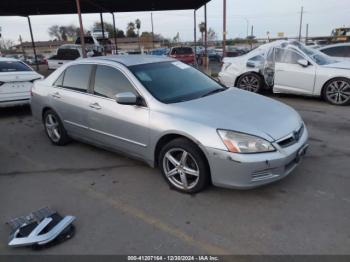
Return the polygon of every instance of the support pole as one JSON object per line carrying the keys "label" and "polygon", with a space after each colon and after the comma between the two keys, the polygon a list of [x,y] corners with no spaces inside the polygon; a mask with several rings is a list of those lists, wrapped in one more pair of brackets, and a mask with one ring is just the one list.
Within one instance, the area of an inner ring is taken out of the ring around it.
{"label": "support pole", "polygon": [[306,32],[305,43],[306,45],[308,41],[309,31],[309,24],[307,24],[306,27]]}
{"label": "support pole", "polygon": [[115,17],[113,12],[110,14],[112,14],[113,22],[113,26],[114,42],[115,46],[116,54],[118,54],[117,47],[117,35],[115,23]]}
{"label": "support pole", "polygon": [[207,4],[205,4],[204,6],[204,10],[205,26],[205,35],[204,33],[205,39],[205,66],[208,71],[208,54],[207,50],[208,46],[207,31]]}
{"label": "support pole", "polygon": [[194,10],[194,52],[195,62],[195,66],[198,67],[197,54],[197,37],[196,22],[197,24],[196,19],[196,10]]}
{"label": "support pole", "polygon": [[37,71],[39,71],[39,67],[37,57],[35,43],[34,41],[32,29],[30,17],[28,16],[27,16],[29,28],[30,29],[30,33],[32,45],[35,61],[35,63]]}
{"label": "support pole", "polygon": [[105,39],[105,33],[104,26],[103,15],[104,14],[100,13],[100,20],[102,32],[102,40],[103,52],[105,56],[106,56]]}
{"label": "support pole", "polygon": [[151,19],[152,33],[152,48],[154,49],[155,48],[154,39],[154,31],[153,16],[153,12],[151,12]]}
{"label": "support pole", "polygon": [[303,5],[301,8],[300,20],[299,31],[299,39],[298,37],[299,41],[301,41],[302,31],[303,16]]}
{"label": "support pole", "polygon": [[81,46],[82,50],[83,58],[85,58],[87,57],[86,53],[85,46],[84,31],[83,26],[81,14],[80,4],[80,0],[76,0],[77,11],[79,19],[80,31]]}
{"label": "support pole", "polygon": [[226,33],[227,35],[226,29],[227,31],[226,26],[226,0],[223,0],[223,41],[222,45],[223,51],[223,58],[226,57]]}

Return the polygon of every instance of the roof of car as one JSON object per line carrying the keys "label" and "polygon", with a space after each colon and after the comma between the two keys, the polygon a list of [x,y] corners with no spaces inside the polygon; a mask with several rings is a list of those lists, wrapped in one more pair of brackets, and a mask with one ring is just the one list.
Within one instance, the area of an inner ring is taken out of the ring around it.
{"label": "roof of car", "polygon": [[0,62],[11,62],[12,60],[12,62],[16,61],[20,61],[18,59],[5,57],[0,57]]}
{"label": "roof of car", "polygon": [[114,61],[122,64],[126,66],[130,66],[144,64],[161,62],[174,61],[178,61],[174,59],[169,57],[164,56],[146,55],[113,55],[111,56],[104,56],[89,58],[92,60],[103,60]]}

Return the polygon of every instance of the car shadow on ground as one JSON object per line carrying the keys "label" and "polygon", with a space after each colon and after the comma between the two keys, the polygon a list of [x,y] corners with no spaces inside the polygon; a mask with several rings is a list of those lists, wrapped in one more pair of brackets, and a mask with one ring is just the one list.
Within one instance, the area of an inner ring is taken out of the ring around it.
{"label": "car shadow on ground", "polygon": [[31,110],[30,106],[17,106],[19,107],[14,107],[0,108],[0,118],[21,117],[23,117],[31,115]]}

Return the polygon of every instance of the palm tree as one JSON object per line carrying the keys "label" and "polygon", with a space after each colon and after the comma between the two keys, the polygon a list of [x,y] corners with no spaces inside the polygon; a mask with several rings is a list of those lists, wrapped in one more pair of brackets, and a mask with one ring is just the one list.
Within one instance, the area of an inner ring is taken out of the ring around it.
{"label": "palm tree", "polygon": [[139,48],[141,52],[141,48],[139,34],[141,26],[141,22],[138,18],[137,20],[136,18],[135,23],[137,30],[137,38],[138,36]]}
{"label": "palm tree", "polygon": [[204,34],[206,29],[206,25],[205,22],[201,22],[198,26],[199,26],[199,29],[201,33],[202,42],[204,45]]}
{"label": "palm tree", "polygon": [[138,19],[137,18],[135,22],[136,28],[138,32],[137,34],[139,35],[139,33],[141,26],[141,21]]}
{"label": "palm tree", "polygon": [[127,37],[135,37],[135,31],[134,33],[135,27],[135,26],[134,22],[129,22],[127,25],[127,33],[126,31]]}

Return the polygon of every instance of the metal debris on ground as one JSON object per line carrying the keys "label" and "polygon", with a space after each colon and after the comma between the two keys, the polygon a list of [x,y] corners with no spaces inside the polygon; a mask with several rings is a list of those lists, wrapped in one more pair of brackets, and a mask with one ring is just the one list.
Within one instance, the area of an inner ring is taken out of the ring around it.
{"label": "metal debris on ground", "polygon": [[25,246],[42,247],[51,244],[56,244],[71,238],[74,235],[75,229],[72,223],[76,218],[73,216],[63,216],[47,207],[44,207],[25,216],[18,217],[11,220],[7,223],[12,229],[9,239],[8,245],[12,247]]}

